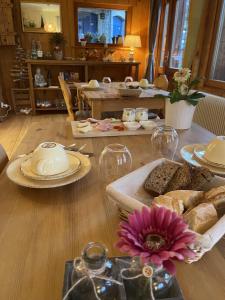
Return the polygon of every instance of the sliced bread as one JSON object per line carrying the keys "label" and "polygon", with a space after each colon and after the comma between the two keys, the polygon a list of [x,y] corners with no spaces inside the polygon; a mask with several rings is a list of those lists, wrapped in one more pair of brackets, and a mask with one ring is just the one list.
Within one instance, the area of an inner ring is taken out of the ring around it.
{"label": "sliced bread", "polygon": [[152,196],[164,194],[166,190],[169,183],[179,168],[180,167],[178,164],[171,162],[163,162],[163,163],[155,167],[148,176],[146,180],[145,181],[144,186],[145,190],[149,192]]}
{"label": "sliced bread", "polygon": [[166,192],[177,190],[181,190],[183,189],[191,183],[191,171],[189,165],[186,163],[183,164],[183,165],[179,167],[179,168],[169,183],[167,189],[166,187]]}

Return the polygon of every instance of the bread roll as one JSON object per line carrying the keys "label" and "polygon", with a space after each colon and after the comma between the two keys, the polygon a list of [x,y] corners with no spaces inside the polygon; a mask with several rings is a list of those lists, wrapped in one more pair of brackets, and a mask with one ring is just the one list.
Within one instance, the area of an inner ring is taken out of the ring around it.
{"label": "bread roll", "polygon": [[185,216],[184,214],[184,219],[188,224],[190,229],[198,233],[202,234],[205,232],[215,224],[218,220],[218,218],[216,210],[212,203],[201,203],[196,207],[192,209]]}
{"label": "bread roll", "polygon": [[155,197],[152,203],[152,204],[157,206],[160,207],[162,206],[171,210],[172,211],[173,211],[180,215],[183,213],[184,209],[183,201],[178,199],[173,198],[169,196],[164,195],[160,195],[162,196]]}
{"label": "bread roll", "polygon": [[220,203],[225,202],[225,186],[219,186],[221,187],[216,187],[211,189],[210,191],[206,192],[204,197],[205,201],[205,202]]}
{"label": "bread roll", "polygon": [[201,191],[183,190],[176,190],[167,193],[164,195],[172,197],[176,199],[182,200],[185,208],[187,209],[192,208],[196,206],[200,203],[201,199],[202,198],[204,193]]}

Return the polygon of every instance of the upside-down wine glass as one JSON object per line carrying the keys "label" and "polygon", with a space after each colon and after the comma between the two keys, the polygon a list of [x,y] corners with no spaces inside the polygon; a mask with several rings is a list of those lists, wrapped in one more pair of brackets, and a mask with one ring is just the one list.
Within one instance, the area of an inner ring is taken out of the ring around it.
{"label": "upside-down wine glass", "polygon": [[108,144],[104,149],[101,154],[99,159],[100,173],[102,180],[105,184],[108,184],[130,172],[132,167],[132,159],[131,154],[128,148],[125,146],[121,144]]}
{"label": "upside-down wine glass", "polygon": [[168,159],[173,160],[178,146],[179,140],[179,138],[176,130],[173,128],[169,126],[159,126],[154,129],[154,130],[152,134],[151,141],[155,157],[164,157]]}

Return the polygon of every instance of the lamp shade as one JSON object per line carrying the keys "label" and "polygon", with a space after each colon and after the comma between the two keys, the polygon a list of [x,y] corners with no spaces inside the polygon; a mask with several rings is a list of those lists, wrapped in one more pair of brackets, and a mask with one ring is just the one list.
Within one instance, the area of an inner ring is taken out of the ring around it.
{"label": "lamp shade", "polygon": [[126,35],[125,38],[124,42],[124,46],[127,47],[137,48],[141,47],[141,40],[140,35]]}

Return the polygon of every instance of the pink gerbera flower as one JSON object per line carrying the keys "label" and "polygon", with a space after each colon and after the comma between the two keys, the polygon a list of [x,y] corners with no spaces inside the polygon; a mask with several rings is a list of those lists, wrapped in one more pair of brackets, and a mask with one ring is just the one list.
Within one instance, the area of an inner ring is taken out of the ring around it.
{"label": "pink gerbera flower", "polygon": [[195,234],[187,230],[188,227],[184,220],[174,212],[163,207],[158,207],[148,208],[144,207],[141,212],[136,211],[128,217],[128,222],[121,222],[118,234],[120,238],[116,245],[120,250],[122,252],[127,253],[131,256],[140,256],[144,263],[151,263],[157,266],[162,266],[174,275],[175,271],[175,266],[171,260],[174,259],[182,261],[186,258],[194,258],[194,253],[188,249],[188,245],[192,244],[195,239]]}

